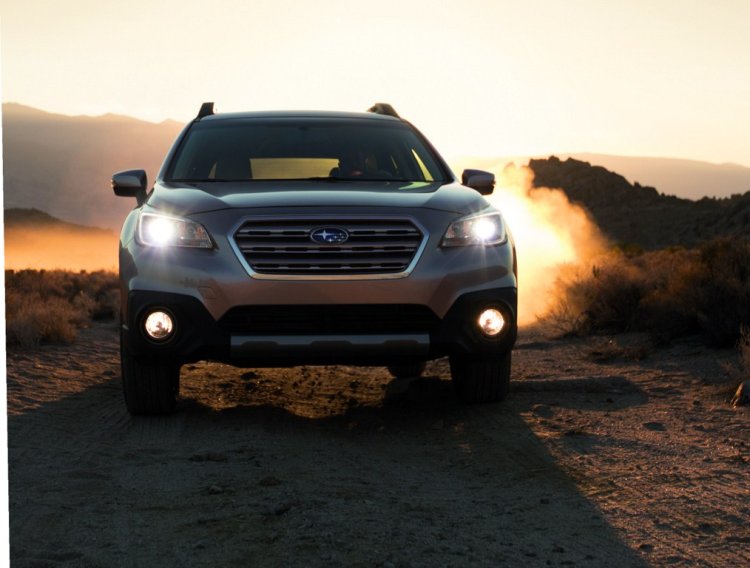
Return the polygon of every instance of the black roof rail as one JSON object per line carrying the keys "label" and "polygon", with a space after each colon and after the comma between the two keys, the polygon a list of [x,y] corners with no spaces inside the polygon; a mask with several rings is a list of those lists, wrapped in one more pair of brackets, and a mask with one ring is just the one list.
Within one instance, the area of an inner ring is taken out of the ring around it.
{"label": "black roof rail", "polygon": [[204,102],[201,106],[199,112],[197,116],[198,119],[214,114],[214,102]]}
{"label": "black roof rail", "polygon": [[400,117],[393,107],[393,106],[387,103],[376,103],[368,109],[368,112],[390,116],[397,118],[401,118]]}

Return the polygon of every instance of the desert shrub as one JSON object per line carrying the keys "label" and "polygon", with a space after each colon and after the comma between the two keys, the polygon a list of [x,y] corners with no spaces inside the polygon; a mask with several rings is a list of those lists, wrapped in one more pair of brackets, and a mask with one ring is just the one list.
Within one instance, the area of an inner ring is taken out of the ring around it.
{"label": "desert shrub", "polygon": [[721,239],[707,243],[695,250],[675,249],[632,254],[614,251],[599,259],[587,270],[578,269],[572,277],[570,272],[558,279],[561,298],[558,310],[552,312],[552,319],[569,318],[569,331],[580,334],[629,330],[650,331],[665,338],[702,333],[708,343],[719,346],[732,346],[739,339],[742,326],[750,324],[750,241]]}
{"label": "desert shrub", "polygon": [[41,342],[58,343],[71,343],[75,339],[77,327],[81,324],[81,314],[74,306],[60,298],[54,297],[44,300],[36,294],[29,296],[23,296],[12,292],[6,294],[6,336],[8,344],[24,347],[32,347],[37,345]]}
{"label": "desert shrub", "polygon": [[697,261],[697,252],[680,249],[669,249],[640,255],[632,260],[638,265],[641,277],[642,300],[637,307],[630,328],[653,331],[663,336],[671,337],[699,332],[699,326],[696,308],[696,294],[695,283],[700,271]]}
{"label": "desert shrub", "polygon": [[741,357],[741,361],[746,367],[750,368],[750,325],[743,325],[740,332],[740,336],[737,343],[737,347]]}
{"label": "desert shrub", "polygon": [[595,329],[625,329],[631,326],[632,317],[642,299],[644,292],[640,274],[635,266],[622,263],[616,263],[609,265],[593,266],[589,286],[584,286],[585,297],[588,307],[586,314],[588,321],[588,325]]}
{"label": "desert shrub", "polygon": [[742,371],[742,380],[750,380],[750,326],[743,326],[738,344],[738,348],[740,352]]}
{"label": "desert shrub", "polygon": [[736,343],[739,338],[742,326],[750,323],[750,240],[733,241],[728,239],[719,239],[704,245],[700,250],[700,265],[701,271],[696,283],[698,293],[696,298],[698,317],[701,327],[708,335],[711,343],[724,346]]}
{"label": "desert shrub", "polygon": [[110,319],[115,317],[119,310],[119,285],[115,274],[108,272],[78,272],[34,270],[9,271],[5,273],[6,297],[6,336],[8,344],[29,347],[45,343],[69,343],[75,340],[76,330],[89,324],[92,319]]}

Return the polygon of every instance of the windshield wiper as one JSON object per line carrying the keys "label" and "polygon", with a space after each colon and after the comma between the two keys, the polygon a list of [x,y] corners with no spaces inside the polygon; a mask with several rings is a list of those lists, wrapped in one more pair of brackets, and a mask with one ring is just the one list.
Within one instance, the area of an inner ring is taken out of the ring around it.
{"label": "windshield wiper", "polygon": [[318,181],[335,182],[344,181],[344,178],[335,177],[331,176],[312,176],[314,177],[303,178],[299,178],[293,181]]}

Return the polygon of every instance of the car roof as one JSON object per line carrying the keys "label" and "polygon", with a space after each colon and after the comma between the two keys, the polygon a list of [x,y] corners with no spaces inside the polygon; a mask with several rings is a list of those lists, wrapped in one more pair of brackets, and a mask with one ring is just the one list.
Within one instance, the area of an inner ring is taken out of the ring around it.
{"label": "car roof", "polygon": [[403,122],[401,119],[386,115],[369,112],[315,111],[267,111],[239,112],[212,114],[199,119],[201,121],[209,121],[233,119],[272,118],[309,118],[373,120],[397,122]]}

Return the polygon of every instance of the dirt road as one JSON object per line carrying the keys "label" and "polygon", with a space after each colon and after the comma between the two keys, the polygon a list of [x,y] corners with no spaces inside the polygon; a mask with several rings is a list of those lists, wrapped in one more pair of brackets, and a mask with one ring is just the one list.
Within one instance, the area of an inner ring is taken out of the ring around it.
{"label": "dirt road", "polygon": [[391,384],[385,369],[344,367],[242,370],[210,363],[185,367],[179,413],[166,418],[130,418],[121,400],[115,327],[111,323],[84,330],[75,345],[8,353],[8,414],[11,558],[14,566],[642,566],[750,566],[750,438],[747,411],[731,409],[727,403],[733,382],[726,368],[737,361],[732,351],[710,351],[688,341],[647,354],[639,338],[552,341],[535,329],[523,330],[514,359],[515,381],[509,401],[499,405],[463,406],[454,401],[445,362],[432,363],[424,379]]}

